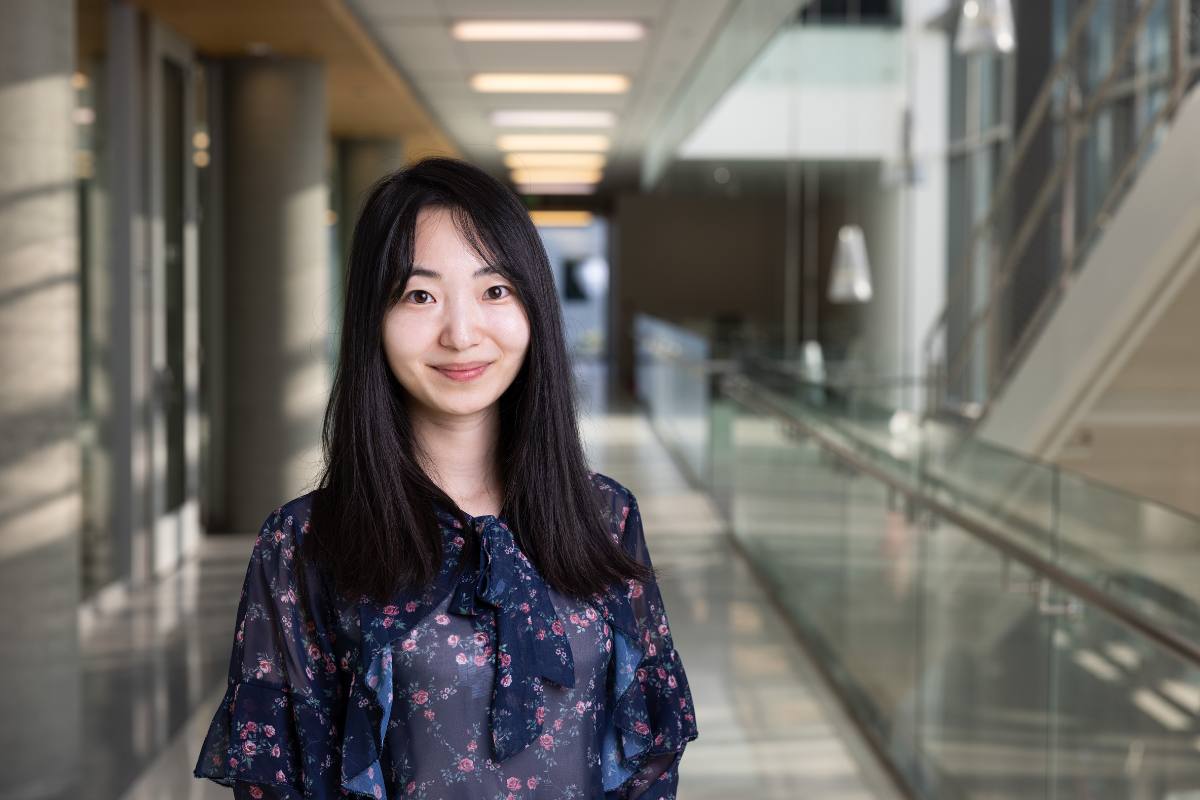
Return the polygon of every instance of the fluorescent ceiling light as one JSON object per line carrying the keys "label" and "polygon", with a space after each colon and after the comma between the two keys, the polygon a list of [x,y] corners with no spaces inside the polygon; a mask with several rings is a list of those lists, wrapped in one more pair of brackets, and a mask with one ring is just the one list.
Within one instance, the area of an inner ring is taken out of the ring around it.
{"label": "fluorescent ceiling light", "polygon": [[504,152],[530,151],[606,152],[609,147],[609,138],[603,135],[573,134],[508,134],[497,137],[497,147]]}
{"label": "fluorescent ceiling light", "polygon": [[462,20],[452,26],[452,35],[459,41],[636,41],[645,37],[645,27],[641,22],[630,20]]}
{"label": "fluorescent ceiling light", "polygon": [[498,110],[491,113],[491,124],[496,127],[544,127],[567,128],[612,128],[616,122],[616,115],[610,111],[582,111]]}
{"label": "fluorescent ceiling light", "polygon": [[592,223],[593,217],[592,212],[581,210],[536,210],[529,213],[535,225],[542,227],[586,227]]}
{"label": "fluorescent ceiling light", "polygon": [[475,91],[489,93],[560,93],[619,94],[628,91],[629,81],[625,75],[613,73],[479,73],[471,77],[471,86]]}
{"label": "fluorescent ceiling light", "polygon": [[512,171],[511,176],[514,183],[522,184],[529,183],[598,183],[601,179],[601,170],[595,169],[531,168],[533,169],[517,169]]}
{"label": "fluorescent ceiling light", "polygon": [[505,165],[511,169],[536,168],[578,168],[599,169],[604,167],[606,162],[605,156],[599,153],[561,153],[541,152],[523,153],[509,153],[504,160]]}
{"label": "fluorescent ceiling light", "polygon": [[517,189],[520,193],[527,194],[556,195],[580,195],[593,194],[596,189],[596,184],[585,183],[565,184],[538,184],[518,184]]}

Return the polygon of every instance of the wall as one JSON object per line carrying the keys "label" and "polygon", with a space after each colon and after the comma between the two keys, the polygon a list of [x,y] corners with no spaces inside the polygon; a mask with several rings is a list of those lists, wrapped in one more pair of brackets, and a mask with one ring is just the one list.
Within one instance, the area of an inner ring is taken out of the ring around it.
{"label": "wall", "polygon": [[614,214],[612,301],[614,305],[613,347],[618,380],[623,387],[632,388],[632,317],[637,311],[676,321],[736,314],[747,319],[777,326],[782,320],[784,220],[782,205],[771,200],[710,198],[657,195],[621,195],[617,201]]}

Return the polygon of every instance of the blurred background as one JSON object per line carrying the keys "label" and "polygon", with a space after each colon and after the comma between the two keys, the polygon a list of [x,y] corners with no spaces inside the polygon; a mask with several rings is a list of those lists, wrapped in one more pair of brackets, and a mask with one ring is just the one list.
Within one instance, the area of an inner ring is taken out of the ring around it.
{"label": "blurred background", "polygon": [[691,678],[701,735],[682,762],[680,798],[1200,798],[1200,140],[1200,0],[0,0],[0,686],[0,798],[214,798],[230,792],[190,773],[225,685],[235,611],[254,535],[267,512],[311,488],[320,465],[319,430],[335,361],[348,242],[366,188],[383,173],[435,153],[471,159],[519,191],[542,235],[559,286],[591,462],[638,494],[679,651]]}

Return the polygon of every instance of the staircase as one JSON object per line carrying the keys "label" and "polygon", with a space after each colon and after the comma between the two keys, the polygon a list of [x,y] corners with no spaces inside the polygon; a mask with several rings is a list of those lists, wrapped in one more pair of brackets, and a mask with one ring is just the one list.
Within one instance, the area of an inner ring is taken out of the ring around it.
{"label": "staircase", "polygon": [[[1200,513],[1200,342],[1200,92],[1195,88],[1200,52],[1188,40],[1193,0],[1128,0],[1125,15],[1114,15],[1114,2],[1082,2],[1070,24],[1063,50],[1025,116],[985,213],[968,236],[966,261],[951,275],[947,306],[925,340],[925,368],[933,387],[926,403],[926,416],[953,417],[981,437],[1063,465],[1166,504]],[[1113,51],[1104,69],[1098,71],[1087,46],[1105,25],[1112,26]]]}

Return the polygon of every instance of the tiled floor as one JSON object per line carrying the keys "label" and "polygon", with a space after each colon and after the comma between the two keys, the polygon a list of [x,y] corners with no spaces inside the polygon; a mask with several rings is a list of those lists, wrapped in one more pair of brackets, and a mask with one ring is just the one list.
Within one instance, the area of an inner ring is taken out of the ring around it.
{"label": "tiled floor", "polygon": [[[688,485],[644,418],[626,401],[613,403],[605,398],[602,373],[581,371],[586,398],[583,430],[593,467],[628,485],[638,497],[673,631],[696,701],[700,738],[691,744],[682,763],[679,797],[684,800],[793,798],[847,800],[896,796],[806,659],[724,536],[716,513],[705,494]],[[82,797],[135,799],[229,797],[229,790],[191,777],[191,770],[210,717],[221,696],[231,628],[251,537],[209,537],[200,558],[149,596],[133,598],[129,609],[96,625],[86,640],[90,761],[98,778]]]}

